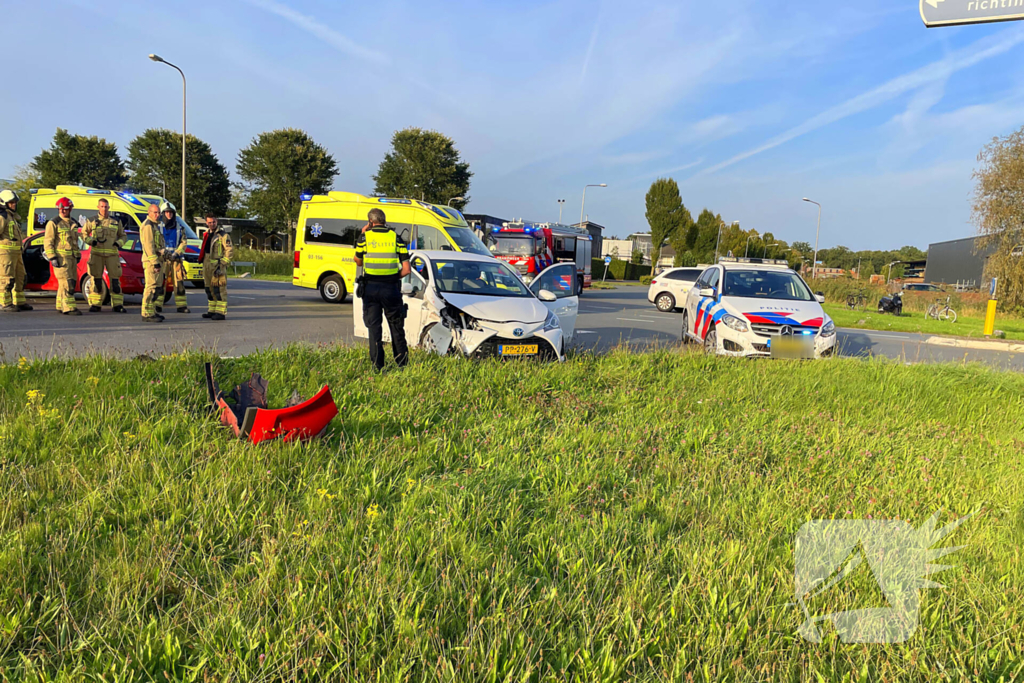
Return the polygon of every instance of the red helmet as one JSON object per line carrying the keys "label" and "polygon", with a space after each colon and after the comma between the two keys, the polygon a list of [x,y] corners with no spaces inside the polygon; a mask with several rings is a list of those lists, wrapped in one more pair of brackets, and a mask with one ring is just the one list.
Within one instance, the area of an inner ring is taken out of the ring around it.
{"label": "red helmet", "polygon": [[63,197],[56,201],[56,206],[58,209],[65,208],[71,209],[74,206],[72,201],[68,197]]}

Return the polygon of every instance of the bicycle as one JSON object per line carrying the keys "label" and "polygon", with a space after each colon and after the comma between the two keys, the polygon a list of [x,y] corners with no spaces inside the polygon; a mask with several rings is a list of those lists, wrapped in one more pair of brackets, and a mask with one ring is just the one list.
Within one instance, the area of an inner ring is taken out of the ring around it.
{"label": "bicycle", "polygon": [[938,300],[929,307],[926,313],[926,317],[955,323],[957,319],[957,312],[949,306],[951,297],[947,296],[945,302]]}
{"label": "bicycle", "polygon": [[861,290],[859,291],[848,295],[846,301],[847,307],[851,310],[855,310],[859,307],[863,310],[866,306],[867,301],[866,290]]}

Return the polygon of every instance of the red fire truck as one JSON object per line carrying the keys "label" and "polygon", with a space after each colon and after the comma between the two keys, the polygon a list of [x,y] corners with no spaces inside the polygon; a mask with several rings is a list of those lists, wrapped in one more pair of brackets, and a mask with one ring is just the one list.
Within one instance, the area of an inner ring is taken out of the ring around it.
{"label": "red fire truck", "polygon": [[553,223],[528,223],[519,221],[505,223],[499,228],[492,228],[491,234],[487,236],[487,243],[492,255],[516,268],[527,282],[547,267],[557,262],[572,262],[576,264],[579,290],[591,286],[592,237],[587,231],[579,228]]}

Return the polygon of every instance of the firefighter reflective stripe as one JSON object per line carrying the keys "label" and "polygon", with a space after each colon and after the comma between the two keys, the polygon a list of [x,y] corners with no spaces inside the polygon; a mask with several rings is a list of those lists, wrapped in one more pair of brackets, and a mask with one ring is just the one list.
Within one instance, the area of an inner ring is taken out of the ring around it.
{"label": "firefighter reflective stripe", "polygon": [[400,272],[400,260],[398,250],[398,242],[396,233],[390,230],[385,232],[373,230],[368,230],[365,234],[365,254],[362,258],[364,271],[368,275],[380,276],[395,275]]}
{"label": "firefighter reflective stripe", "polygon": [[8,243],[0,243],[0,251],[11,252],[19,252],[23,249],[20,244]]}

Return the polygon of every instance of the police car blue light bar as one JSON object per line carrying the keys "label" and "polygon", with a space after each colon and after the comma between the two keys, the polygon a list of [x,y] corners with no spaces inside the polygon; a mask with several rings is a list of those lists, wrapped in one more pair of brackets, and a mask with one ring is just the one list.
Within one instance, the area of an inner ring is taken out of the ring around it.
{"label": "police car blue light bar", "polygon": [[749,258],[743,257],[733,257],[723,256],[719,258],[719,263],[734,263],[751,264],[774,265],[781,265],[788,266],[787,260],[775,259]]}

